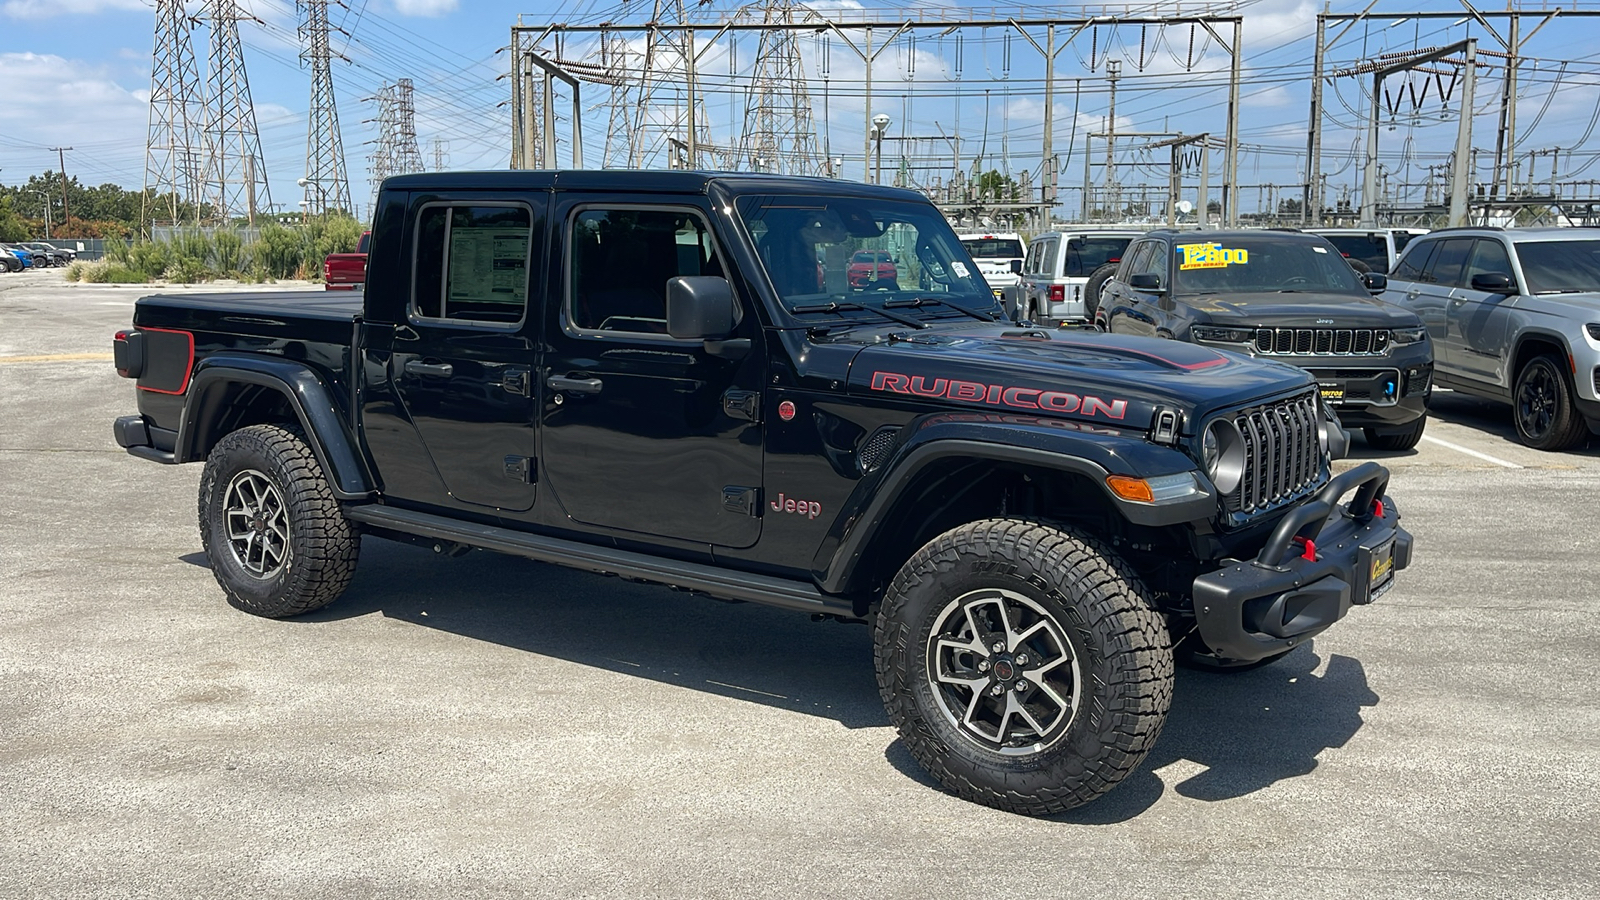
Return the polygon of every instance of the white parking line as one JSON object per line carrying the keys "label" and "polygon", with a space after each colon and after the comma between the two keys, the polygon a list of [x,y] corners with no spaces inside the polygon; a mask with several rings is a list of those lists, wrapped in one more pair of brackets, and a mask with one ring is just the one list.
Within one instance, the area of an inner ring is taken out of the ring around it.
{"label": "white parking line", "polygon": [[1510,469],[1521,469],[1525,467],[1466,447],[1428,435],[1423,435],[1422,439],[1431,443]]}

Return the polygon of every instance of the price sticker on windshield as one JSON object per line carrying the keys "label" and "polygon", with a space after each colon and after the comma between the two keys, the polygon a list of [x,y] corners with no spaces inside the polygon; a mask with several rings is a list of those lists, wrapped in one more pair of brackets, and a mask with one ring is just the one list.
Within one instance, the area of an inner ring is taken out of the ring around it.
{"label": "price sticker on windshield", "polygon": [[1179,268],[1183,270],[1210,268],[1221,268],[1231,265],[1248,265],[1248,250],[1225,248],[1215,242],[1206,244],[1184,245],[1177,248],[1184,256]]}

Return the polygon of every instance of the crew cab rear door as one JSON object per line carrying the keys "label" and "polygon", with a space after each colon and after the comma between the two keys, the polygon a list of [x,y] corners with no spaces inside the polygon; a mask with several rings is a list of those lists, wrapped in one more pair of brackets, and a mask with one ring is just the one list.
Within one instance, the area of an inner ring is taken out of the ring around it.
{"label": "crew cab rear door", "polygon": [[450,504],[479,510],[527,511],[535,503],[536,453],[532,371],[541,300],[539,271],[543,256],[545,199],[539,195],[500,195],[443,194],[414,196],[405,232],[411,291],[404,319],[393,328],[388,373],[406,417],[411,421],[430,459],[434,473],[406,472],[403,466],[383,474],[388,494],[427,503],[432,474],[442,481]]}
{"label": "crew cab rear door", "polygon": [[546,396],[542,416],[542,468],[555,500],[572,520],[613,533],[620,539],[654,537],[736,548],[754,545],[760,534],[763,434],[759,419],[764,375],[760,329],[747,295],[738,335],[755,343],[744,356],[712,355],[703,341],[675,339],[666,333],[666,283],[676,276],[725,276],[729,274],[711,231],[709,207],[702,196],[666,196],[659,199],[573,192],[560,194],[553,222],[559,223],[551,260],[560,267],[560,300],[548,303],[543,358],[538,376]]}

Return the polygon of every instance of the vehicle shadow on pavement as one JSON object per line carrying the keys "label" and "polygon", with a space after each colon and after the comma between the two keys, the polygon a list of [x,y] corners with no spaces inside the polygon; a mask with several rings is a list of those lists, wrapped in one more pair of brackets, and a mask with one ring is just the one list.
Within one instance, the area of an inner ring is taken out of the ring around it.
{"label": "vehicle shadow on pavement", "polygon": [[343,597],[324,610],[284,621],[298,623],[329,622],[377,613],[386,617],[577,664],[835,720],[850,729],[888,725],[877,691],[870,631],[860,625],[810,621],[805,615],[748,603],[729,603],[488,552],[474,552],[457,559],[439,557],[421,548],[368,538],[354,581]]}
{"label": "vehicle shadow on pavement", "polygon": [[[1429,417],[1440,421],[1475,429],[1504,440],[1519,447],[1524,447],[1517,435],[1511,406],[1507,403],[1491,401],[1456,391],[1435,391],[1429,402]],[[1565,452],[1600,457],[1600,438],[1590,434],[1586,443]]]}
{"label": "vehicle shadow on pavement", "polygon": [[1315,672],[1321,661],[1308,644],[1275,663],[1252,671],[1226,674],[1180,669],[1169,718],[1153,752],[1132,776],[1100,800],[1087,807],[1054,817],[1059,821],[1081,824],[1110,824],[1128,820],[1154,805],[1168,785],[1181,797],[1209,802],[1239,798],[1314,770],[1323,751],[1344,746],[1363,725],[1361,710],[1378,704],[1380,698],[1370,687],[1363,665],[1355,658],[1332,654],[1320,675]]}

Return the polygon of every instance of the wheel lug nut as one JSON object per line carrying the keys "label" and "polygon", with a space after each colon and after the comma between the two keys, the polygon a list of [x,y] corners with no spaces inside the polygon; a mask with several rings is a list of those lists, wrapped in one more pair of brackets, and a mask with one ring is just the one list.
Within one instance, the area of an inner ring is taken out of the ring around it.
{"label": "wheel lug nut", "polygon": [[1003,695],[1005,690],[1003,685],[996,684],[991,690],[991,695],[997,697]]}
{"label": "wheel lug nut", "polygon": [[989,661],[985,659],[978,662],[977,667],[979,671],[984,672],[988,671],[990,667]]}
{"label": "wheel lug nut", "polygon": [[998,653],[1005,651],[1005,645],[1003,642],[995,641],[991,646],[992,651]]}
{"label": "wheel lug nut", "polygon": [[1020,693],[1028,690],[1030,686],[1027,681],[1018,681],[1015,686],[1015,690]]}
{"label": "wheel lug nut", "polygon": [[1020,665],[1027,665],[1029,661],[1027,654],[1018,654],[1015,658],[1016,663]]}

